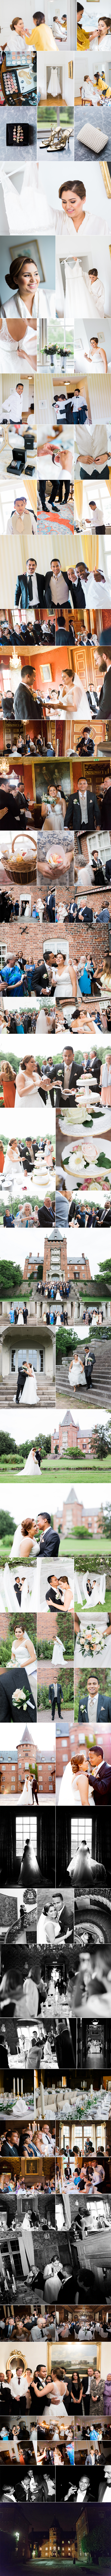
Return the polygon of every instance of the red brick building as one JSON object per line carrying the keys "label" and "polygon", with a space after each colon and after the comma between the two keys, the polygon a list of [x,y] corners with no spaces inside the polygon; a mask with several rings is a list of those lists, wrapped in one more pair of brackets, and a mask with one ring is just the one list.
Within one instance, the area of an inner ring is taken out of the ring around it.
{"label": "red brick building", "polygon": [[91,1281],[91,1276],[89,1262],[85,1257],[80,1258],[76,1256],[76,1258],[73,1262],[73,1273],[75,1280],[84,1282],[85,1281]]}
{"label": "red brick building", "polygon": [[46,1287],[48,1280],[50,1285],[57,1278],[64,1278],[66,1290],[68,1287],[68,1276],[66,1236],[64,1237],[60,1243],[55,1233],[53,1236],[53,1241],[45,1236],[43,1270],[43,1287]]}
{"label": "red brick building", "polygon": [[55,1751],[53,1756],[46,1759],[45,1754],[41,1755],[37,1751],[37,1761],[38,1783],[38,1794],[42,1796],[43,1794],[44,1801],[46,1797],[55,1796]]}
{"label": "red brick building", "polygon": [[[82,1431],[77,1419],[73,1423],[73,1418],[68,1408],[62,1422],[59,1422],[58,1431],[58,1456],[64,1456],[65,1452],[73,1450],[75,1452],[76,1449],[90,1456],[93,1449],[95,1455],[95,1433],[90,1430],[86,1432],[84,1426]],[[56,1427],[51,1435],[51,1453],[54,1457],[57,1450],[57,1432]]]}
{"label": "red brick building", "polygon": [[[26,1725],[22,1736],[17,1748],[13,1752],[13,1742],[10,1754],[7,1751],[7,1746],[3,1757],[0,1758],[0,1791],[2,1795],[5,1791],[10,1796],[21,1794],[25,1784],[25,1780],[30,1771],[30,1762],[32,1765],[32,1772],[35,1773],[36,1744],[29,1732],[27,1725]],[[36,1722],[36,1709],[35,1711],[35,1724]],[[16,1684],[16,1674],[15,1676],[15,1686]]]}
{"label": "red brick building", "polygon": [[34,1280],[35,1284],[37,1283],[38,1269],[38,1258],[35,1257],[35,1251],[34,1254],[29,1252],[26,1257],[25,1260],[23,1275],[23,1284],[30,1283],[33,1273],[34,1275]]}

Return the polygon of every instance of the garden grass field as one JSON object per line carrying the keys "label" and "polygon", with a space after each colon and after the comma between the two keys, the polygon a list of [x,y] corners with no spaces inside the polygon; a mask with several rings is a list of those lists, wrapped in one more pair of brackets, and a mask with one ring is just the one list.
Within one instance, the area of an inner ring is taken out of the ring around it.
{"label": "garden grass field", "polygon": [[[57,1472],[57,1481],[63,1484],[70,1483],[79,1477],[82,1484],[84,1479],[94,1483],[100,1480],[102,1471],[102,1483],[111,1473],[111,1453],[109,1449],[106,1458],[93,1457],[92,1465],[90,1458],[84,1459],[83,1455],[76,1451],[65,1453],[65,1458],[51,1458],[48,1455],[48,1462],[43,1460],[43,1472],[41,1467],[41,1490],[42,1488],[42,1471],[43,1473],[43,1480],[47,1485],[47,1480],[54,1483]],[[7,1464],[6,1458],[2,1468],[2,1458],[0,1462],[0,1475],[2,1484],[11,1483],[11,1479],[19,1476],[23,1477],[24,1471],[19,1464],[19,1450],[17,1453],[17,1461],[12,1459],[12,1464]],[[27,1460],[26,1463],[26,1480],[29,1486],[32,1485],[32,1477],[27,1468]],[[36,1479],[34,1475],[34,1490],[36,1495]]]}
{"label": "garden grass field", "polygon": [[[106,1582],[106,1586],[104,1608],[105,1613],[106,1609],[111,1610],[111,1585],[107,1587],[107,1579]],[[81,1605],[75,1599],[74,1603],[75,1615],[79,1616],[79,1613],[81,1616]],[[83,1597],[82,1610],[82,1614],[84,1614],[86,1608],[90,1610],[90,1600],[86,1604]],[[102,1619],[102,1603],[98,1603],[97,1608]],[[85,1567],[82,1569],[82,1563],[81,1561],[80,1570],[80,1577],[82,1577],[82,1570],[87,1570]],[[91,1561],[91,1567],[92,1571],[96,1572],[95,1565],[95,1560],[92,1568],[92,1559]],[[76,1575],[76,1556],[75,1558],[75,1577]],[[101,1572],[101,1558],[99,1561]]]}
{"label": "garden grass field", "polygon": [[[111,1614],[111,1588],[107,1590],[107,1586],[106,1584],[105,1598],[105,1602],[104,1607],[106,1613],[108,1610]],[[79,1614],[79,1608],[81,1616],[81,1609],[79,1603],[75,1602],[74,1606],[75,1608],[75,1613]],[[101,1620],[102,1618],[102,1604],[98,1604],[99,1618],[101,1614]],[[82,1610],[82,1615],[83,1615],[87,1605],[85,1604],[83,1599]],[[80,1569],[82,1575],[82,1565]],[[94,1563],[94,1571],[96,1570]],[[90,1603],[88,1604],[89,1608],[90,1608]],[[100,1564],[101,1566],[101,1559]],[[76,1571],[76,1566],[75,1569]]]}
{"label": "garden grass field", "polygon": [[81,1527],[78,1534],[78,1527],[74,1534],[74,1546],[75,1566],[76,1562],[80,1566],[83,1561],[84,1570],[87,1570],[88,1554],[89,1552],[91,1564],[95,1569],[95,1559],[99,1558],[100,1567],[106,1561],[107,1551],[108,1550],[107,1562],[109,1563],[109,1559],[111,1556],[111,1540],[109,1537],[109,1530],[107,1535],[103,1531],[103,1536],[95,1534],[95,1547],[92,1534],[87,1532],[84,1536]]}

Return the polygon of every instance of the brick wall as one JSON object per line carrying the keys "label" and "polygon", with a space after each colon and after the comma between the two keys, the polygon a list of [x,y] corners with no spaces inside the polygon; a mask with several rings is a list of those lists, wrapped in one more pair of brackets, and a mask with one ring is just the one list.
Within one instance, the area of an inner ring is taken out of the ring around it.
{"label": "brick wall", "polygon": [[[5,1771],[5,1778],[4,1785],[8,1792],[13,1794],[12,1777],[14,1773],[14,1788],[17,1795],[25,1784],[26,1772],[29,1773],[29,1764],[32,1763],[33,1771],[35,1771],[35,1767],[36,1745],[32,1738],[29,1737],[29,1741],[28,1748],[19,1741],[17,1761],[15,1758],[12,1744],[10,1759],[10,1764],[5,1761],[5,1751],[4,1754],[4,1762],[1,1761],[0,1772],[0,1784],[1,1786],[2,1775]],[[13,1678],[13,1687],[17,1687],[17,1669],[14,1667]],[[15,1724],[16,1722],[16,1711],[14,1711]],[[36,1724],[36,1707],[35,1709],[35,1726]],[[22,1680],[22,1672],[21,1674],[21,1682]]]}
{"label": "brick wall", "polygon": [[75,1264],[73,1264],[74,1274],[75,1281],[77,1286],[80,1281],[85,1282],[83,1281],[90,1280],[91,1282],[91,1275],[89,1263],[88,1258],[86,1259],[85,1257],[80,1260],[79,1255]]}
{"label": "brick wall", "polygon": [[[81,957],[85,960],[89,958],[91,954],[94,961],[100,968],[103,960],[104,950],[107,958],[109,952],[108,933],[108,927],[104,924],[99,926],[96,917],[96,921],[90,924],[84,924],[83,919],[80,920],[68,930],[69,950],[69,969],[77,963],[79,963]],[[90,897],[91,907],[94,903],[94,893],[91,888]],[[99,893],[98,898],[98,912],[99,910],[102,897]],[[81,904],[85,897],[82,898],[82,889],[81,892]],[[62,948],[62,937],[61,939],[61,950]]]}
{"label": "brick wall", "polygon": [[[52,1659],[44,1662],[44,1658],[41,1657],[40,1661],[38,1663],[38,1688],[45,1685],[46,1681],[46,1689],[49,1688],[49,1685],[52,1679]],[[50,1703],[49,1712],[49,1717],[51,1717],[51,1705]]]}
{"label": "brick wall", "polygon": [[[51,1248],[50,1239],[46,1237],[45,1242],[44,1252],[43,1271],[43,1286],[46,1286],[47,1272],[49,1277],[50,1272],[51,1252]],[[67,1288],[69,1274],[67,1264],[67,1257],[66,1236],[62,1240],[60,1248],[60,1258],[61,1274],[65,1273],[65,1283]],[[53,1276],[54,1274],[54,1256],[56,1249],[56,1241],[53,1237]],[[73,1274],[73,1264],[72,1266],[72,1276]]]}
{"label": "brick wall", "polygon": [[50,1273],[51,1253],[51,1244],[47,1237],[45,1239],[44,1253],[43,1270],[43,1286],[45,1285],[46,1287],[47,1271]]}
{"label": "brick wall", "polygon": [[[54,1457],[55,1455],[55,1448],[57,1436],[56,1427],[55,1430],[53,1434],[51,1434],[51,1453]],[[59,1438],[58,1440],[58,1455],[59,1453]]]}
{"label": "brick wall", "polygon": [[41,1761],[37,1756],[38,1768],[38,1791],[40,1795],[43,1791],[43,1798],[47,1797],[51,1795],[55,1795],[55,1762],[50,1757],[50,1761],[45,1762],[45,1759]]}
{"label": "brick wall", "polygon": [[64,1273],[65,1275],[65,1279],[66,1287],[67,1289],[68,1281],[68,1277],[67,1258],[67,1254],[66,1237],[64,1237],[61,1242],[60,1249],[60,1265],[62,1277]]}
{"label": "brick wall", "polygon": [[[86,836],[81,834],[81,851],[84,855],[85,861],[87,860],[89,865],[89,860],[88,845]],[[78,838],[75,830],[74,832],[74,860],[77,860],[79,854],[79,866],[80,864],[80,851],[78,855]],[[95,849],[96,847],[96,834],[95,836]]]}
{"label": "brick wall", "polygon": [[[41,924],[31,919],[24,929],[22,921],[16,920],[6,925],[7,954],[7,958],[14,958],[23,955],[26,960],[30,963],[32,956],[35,963],[40,962],[43,958],[43,936],[45,938],[45,924],[43,929]],[[53,946],[53,929],[51,933],[50,945]]]}
{"label": "brick wall", "polygon": [[[7,962],[13,959],[22,958],[30,965],[32,958],[35,965],[43,963],[43,947],[45,943],[45,928],[38,922],[31,920],[24,930],[22,922],[18,920],[6,925],[7,957]],[[108,952],[108,936],[107,925],[99,928],[96,917],[96,922],[90,926],[84,925],[82,921],[78,924],[71,926],[68,931],[69,949],[69,968],[81,955],[90,957],[90,948],[95,959],[97,954],[97,961],[100,965],[105,946],[106,956]],[[49,940],[49,949],[52,953],[53,945],[53,930],[51,930],[51,936]],[[100,898],[98,893],[98,912],[100,907]],[[62,949],[62,931],[61,933],[61,951]],[[96,916],[97,914],[97,897],[96,899]]]}
{"label": "brick wall", "polygon": [[[49,1611],[48,1607],[46,1612],[46,1610],[37,1613],[37,1633],[38,1641],[42,1639],[42,1632],[43,1634],[43,1640],[47,1642],[52,1642],[52,1651],[53,1647],[54,1640],[57,1636],[57,1612],[53,1610],[53,1614]],[[38,1668],[38,1678],[39,1676],[39,1666]]]}
{"label": "brick wall", "polygon": [[4,1612],[4,1611],[0,1613],[0,1642],[3,1638],[4,1643],[8,1638],[9,1614],[5,1613]]}
{"label": "brick wall", "polygon": [[[87,1438],[84,1432],[82,1433],[76,1421],[73,1425],[73,1418],[72,1421],[72,1433],[71,1430],[71,1425],[68,1426],[67,1447],[70,1453],[71,1446],[75,1451],[75,1448],[82,1451],[86,1450],[86,1453],[90,1455],[91,1449],[94,1445],[94,1435],[92,1435],[92,1441],[90,1430]],[[63,1441],[63,1427],[61,1423],[59,1423],[59,1456],[65,1456]],[[55,1448],[54,1437],[52,1434],[51,1443],[52,1454],[54,1455],[54,1449]],[[64,1513],[63,1515],[63,1527],[64,1525]],[[76,1517],[72,1514],[72,1519]]]}
{"label": "brick wall", "polygon": [[[68,1426],[67,1439],[67,1446],[69,1450],[72,1445],[72,1449],[75,1445],[75,1431],[74,1426],[72,1420],[72,1434],[71,1431],[71,1426]],[[63,1435],[63,1427],[61,1423],[59,1426],[59,1454],[64,1456]]]}
{"label": "brick wall", "polygon": [[[30,1281],[32,1277],[33,1267],[33,1262],[30,1254],[29,1253],[26,1255],[23,1274],[23,1281]],[[38,1265],[36,1259],[34,1259],[34,1281],[37,1281],[38,1269]],[[33,1296],[34,1294],[34,1283],[33,1285]]]}
{"label": "brick wall", "polygon": [[[18,1765],[16,1761],[15,1763],[11,1753],[10,1763],[7,1763],[7,1759],[5,1762],[5,1754],[3,1761],[1,1757],[0,1768],[0,1790],[1,1792],[3,1785],[8,1794],[13,1794],[13,1787],[15,1792],[17,1795],[18,1781]],[[12,1772],[14,1775],[13,1786],[12,1783]]]}

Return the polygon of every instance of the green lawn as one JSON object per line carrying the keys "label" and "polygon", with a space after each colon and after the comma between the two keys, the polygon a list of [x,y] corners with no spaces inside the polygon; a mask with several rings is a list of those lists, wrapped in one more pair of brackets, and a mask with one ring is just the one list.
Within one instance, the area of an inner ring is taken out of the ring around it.
{"label": "green lawn", "polygon": [[[106,1577],[105,1605],[105,1611],[111,1612],[111,1587],[109,1590],[109,1584],[107,1587],[107,1574]],[[82,1560],[79,1559],[80,1581],[81,1579],[83,1570],[87,1570],[87,1561],[90,1569],[90,1549],[87,1553],[86,1566],[83,1567]],[[92,1570],[95,1574],[96,1569],[95,1564],[95,1559],[93,1555],[93,1561],[91,1558]],[[79,1612],[79,1603],[78,1605],[75,1597],[75,1613]],[[99,1564],[99,1570],[101,1574],[101,1557],[100,1555]],[[75,1556],[75,1575],[76,1573],[76,1554]],[[101,1617],[102,1615],[102,1605],[100,1604]],[[85,1605],[83,1600],[83,1610]],[[104,1558],[105,1556],[105,1549],[104,1551]]]}
{"label": "green lawn", "polygon": [[[42,1486],[42,1472],[44,1483],[48,1481],[54,1484],[56,1475],[57,1475],[57,1481],[63,1484],[77,1482],[79,1477],[82,1485],[84,1479],[90,1482],[101,1481],[101,1473],[103,1482],[111,1474],[111,1452],[106,1453],[106,1458],[93,1458],[92,1465],[90,1459],[83,1459],[83,1453],[80,1459],[79,1452],[66,1453],[64,1458],[51,1459],[50,1454],[45,1464],[43,1459],[43,1472],[41,1466],[41,1488]],[[17,1460],[8,1466],[5,1459],[5,1463],[2,1468],[2,1459],[0,1462],[0,1473],[2,1485],[6,1482],[11,1483],[11,1479],[17,1477],[17,1482],[20,1473],[22,1479],[23,1470],[19,1469],[19,1450],[17,1453]],[[32,1485],[32,1478],[27,1469],[27,1461],[26,1464],[26,1479],[29,1486]],[[36,1479],[34,1476],[34,1489],[36,1493]]]}
{"label": "green lawn", "polygon": [[92,1565],[95,1567],[95,1559],[99,1556],[100,1563],[105,1560],[108,1547],[108,1561],[111,1555],[111,1541],[108,1534],[103,1533],[103,1537],[101,1534],[95,1535],[95,1547],[92,1534],[85,1533],[85,1536],[82,1531],[77,1529],[77,1533],[75,1529],[75,1549],[74,1547],[75,1560],[79,1565],[83,1562],[86,1571],[87,1568],[88,1550],[90,1547],[90,1557]]}

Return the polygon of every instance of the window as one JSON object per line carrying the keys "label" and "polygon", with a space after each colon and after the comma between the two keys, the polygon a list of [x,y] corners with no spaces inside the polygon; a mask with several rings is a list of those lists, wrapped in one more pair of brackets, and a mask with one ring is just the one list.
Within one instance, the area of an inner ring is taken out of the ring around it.
{"label": "window", "polygon": [[81,1846],[83,1842],[87,1846],[91,1853],[92,1847],[92,1820],[90,1817],[88,1808],[88,1815],[82,1816],[80,1821],[79,1817],[71,1820],[71,1858],[77,1857],[76,1856],[77,1851]]}
{"label": "window", "polygon": [[13,1349],[11,1349],[10,1356],[10,1361],[11,1373],[15,1373],[16,1365],[16,1351]]}
{"label": "window", "polygon": [[26,1843],[26,1839],[32,1842],[37,1858],[37,1820],[35,1816],[33,1816],[31,1811],[31,1819],[28,1813],[26,1819],[21,1816],[16,1819],[16,1857],[22,1859]]}
{"label": "window", "polygon": [[[69,2147],[69,2124],[67,2121],[64,2126],[64,2131],[63,2142],[64,2150],[65,2148],[68,2149]],[[60,2133],[60,2146],[61,2144],[61,2131]]]}
{"label": "window", "polygon": [[18,1366],[23,1367],[26,1363],[28,1359],[30,1365],[37,1371],[37,1349],[33,1346],[26,1347],[23,1343],[23,1347],[19,1346],[17,1355],[18,1359]]}
{"label": "window", "polygon": [[[98,850],[98,858],[99,856],[99,851],[103,857],[111,857],[110,831],[98,831],[96,830],[96,847]],[[89,857],[94,855],[94,835],[92,834],[89,839],[87,834],[87,844]]]}

